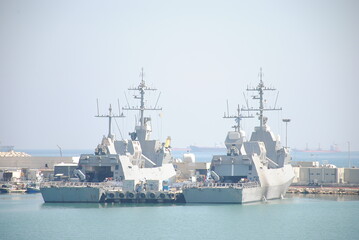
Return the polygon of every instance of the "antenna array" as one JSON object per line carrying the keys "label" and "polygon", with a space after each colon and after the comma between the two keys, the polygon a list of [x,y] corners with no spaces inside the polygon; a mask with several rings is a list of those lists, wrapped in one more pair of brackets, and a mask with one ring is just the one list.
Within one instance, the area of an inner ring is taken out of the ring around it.
{"label": "antenna array", "polygon": [[225,112],[223,118],[228,119],[235,119],[235,120],[237,124],[233,126],[234,130],[239,132],[240,130],[240,121],[244,118],[253,118],[253,116],[243,116],[240,111],[240,107],[238,103],[237,111],[237,115],[229,115],[228,106],[228,99],[227,101],[227,116]]}
{"label": "antenna array", "polygon": [[[158,98],[155,107],[151,108],[152,107],[145,107],[145,103],[144,96],[146,91],[154,91],[158,90],[156,88],[152,88],[147,86],[144,80],[144,76],[143,67],[140,74],[141,80],[141,81],[140,85],[138,87],[134,87],[128,88],[128,90],[132,90],[139,91],[139,95],[134,95],[133,97],[136,99],[140,100],[140,107],[130,107],[129,103],[128,106],[129,107],[124,107],[121,109],[126,110],[139,110],[140,112],[140,121],[141,127],[144,127],[145,122],[144,121],[144,111],[147,110],[162,110],[162,108],[157,107],[157,105],[160,95]],[[127,101],[127,96],[126,99]]]}
{"label": "antenna array", "polygon": [[[248,85],[246,91],[256,91],[259,93],[259,97],[258,95],[252,96],[252,99],[259,100],[259,108],[255,109],[256,108],[249,108],[247,104],[247,108],[243,108],[240,110],[245,111],[254,111],[259,112],[260,127],[262,128],[266,121],[264,115],[263,117],[263,112],[266,111],[275,111],[282,110],[282,108],[264,108],[264,98],[263,100],[264,91],[274,91],[277,89],[270,87],[266,87],[264,84],[262,79],[263,75],[262,68],[260,68],[259,79],[260,77],[260,82],[258,86],[254,88],[249,88]],[[278,99],[278,94],[277,97]],[[277,98],[276,101],[277,103]]]}
{"label": "antenna array", "polygon": [[[99,109],[98,98],[97,100],[97,115],[94,117],[107,118],[109,119],[109,127],[108,138],[111,138],[112,137],[111,130],[111,124],[112,118],[121,118],[125,117],[123,113],[119,113],[119,115],[116,115],[112,114],[112,107],[110,103],[109,112],[107,115],[100,115],[99,113]],[[120,134],[122,135],[121,132]],[[118,103],[119,105],[119,102]]]}

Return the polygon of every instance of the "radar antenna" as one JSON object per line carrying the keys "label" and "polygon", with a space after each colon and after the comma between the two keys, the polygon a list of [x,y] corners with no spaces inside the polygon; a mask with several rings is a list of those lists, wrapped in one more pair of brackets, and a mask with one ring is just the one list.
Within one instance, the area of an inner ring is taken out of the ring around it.
{"label": "radar antenna", "polygon": [[140,85],[136,87],[132,87],[128,88],[128,90],[132,90],[139,91],[139,95],[134,95],[133,97],[136,99],[140,100],[140,106],[138,107],[133,107],[131,108],[130,106],[121,108],[124,110],[139,110],[140,112],[140,124],[141,128],[144,128],[145,122],[144,115],[144,111],[147,110],[162,110],[162,108],[157,107],[157,102],[156,105],[154,108],[145,107],[145,101],[144,96],[146,91],[155,91],[158,89],[154,88],[148,87],[145,82],[144,77],[144,72],[142,67],[140,75],[141,79]]}
{"label": "radar antenna", "polygon": [[263,100],[264,91],[275,91],[276,89],[274,88],[266,87],[264,84],[262,79],[263,75],[262,68],[260,68],[259,77],[260,81],[257,87],[253,88],[249,88],[248,85],[246,91],[256,91],[259,93],[259,97],[258,95],[252,96],[252,99],[259,100],[259,107],[258,109],[250,108],[243,108],[240,110],[245,111],[254,111],[258,112],[259,110],[259,114],[260,128],[262,128],[266,123],[266,117],[264,117],[263,112],[266,111],[275,111],[282,110],[282,108],[264,108],[264,98]]}
{"label": "radar antenna", "polygon": [[[243,118],[253,118],[253,116],[244,116],[241,114],[241,110],[239,105],[238,103],[237,111],[237,115],[229,115],[228,111],[226,116],[226,114],[224,114],[223,118],[230,119],[235,119],[235,122],[238,124],[233,126],[233,128],[236,130],[234,131],[240,132],[240,123]],[[227,101],[227,109],[228,107],[228,99]]]}

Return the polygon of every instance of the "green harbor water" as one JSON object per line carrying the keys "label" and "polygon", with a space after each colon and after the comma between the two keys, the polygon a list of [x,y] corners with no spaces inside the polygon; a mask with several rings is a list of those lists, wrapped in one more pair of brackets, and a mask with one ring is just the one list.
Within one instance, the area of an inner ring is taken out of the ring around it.
{"label": "green harbor water", "polygon": [[251,239],[271,240],[276,239],[358,239],[359,233],[359,196],[305,195],[287,195],[285,199],[244,205],[228,204],[202,205],[186,204],[179,205],[151,204],[126,205],[117,203],[113,204],[44,204],[41,194],[1,194],[0,199],[0,239],[109,239]]}

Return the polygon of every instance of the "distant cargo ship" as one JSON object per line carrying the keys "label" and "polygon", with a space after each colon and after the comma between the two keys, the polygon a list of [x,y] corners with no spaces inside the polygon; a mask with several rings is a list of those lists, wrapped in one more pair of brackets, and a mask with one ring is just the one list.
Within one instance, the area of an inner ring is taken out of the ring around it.
{"label": "distant cargo ship", "polygon": [[320,145],[317,149],[309,149],[307,145],[306,149],[295,149],[297,148],[292,149],[292,151],[297,152],[312,152],[317,153],[315,152],[322,153],[331,153],[340,152],[342,151],[338,148],[337,144],[335,144],[330,146],[330,149],[324,150],[326,149],[321,149]]}
{"label": "distant cargo ship", "polygon": [[227,151],[226,147],[215,146],[213,147],[205,147],[190,145],[188,148],[193,152],[212,152]]}

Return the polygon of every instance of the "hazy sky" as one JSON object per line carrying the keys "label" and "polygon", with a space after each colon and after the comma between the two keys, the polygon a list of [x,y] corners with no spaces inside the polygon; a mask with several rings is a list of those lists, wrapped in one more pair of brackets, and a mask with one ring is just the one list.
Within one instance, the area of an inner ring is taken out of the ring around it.
{"label": "hazy sky", "polygon": [[[96,118],[96,98],[100,98],[100,113],[107,113],[108,105],[113,104],[114,111],[118,113],[117,98],[122,106],[126,104],[124,93],[128,87],[139,84],[139,70],[144,66],[146,82],[160,90],[161,94],[159,104],[163,109],[161,119],[158,112],[149,113],[153,120],[153,137],[163,140],[168,136],[172,136],[172,147],[183,147],[193,144],[211,146],[224,141],[227,132],[235,122],[222,118],[228,98],[231,113],[235,112],[236,104],[245,105],[243,93],[248,85],[257,86],[259,67],[263,68],[265,84],[276,87],[279,91],[277,106],[284,107],[282,112],[267,114],[271,128],[280,135],[284,144],[285,128],[280,119],[287,118],[293,119],[288,128],[288,139],[290,147],[305,148],[306,144],[313,148],[321,147],[328,149],[331,144],[337,144],[345,151],[349,140],[352,148],[359,150],[358,98],[359,62],[359,1],[354,0],[292,1],[120,1],[14,1],[0,0],[0,107],[1,111],[0,140],[3,145],[15,145],[17,149],[55,149],[58,144],[64,149],[91,149],[96,147],[103,134],[107,134],[107,120]],[[125,138],[133,129],[135,120],[134,113],[125,111],[126,118],[117,120]],[[249,137],[258,120],[244,120],[243,127]],[[272,92],[265,96],[269,105],[273,106],[277,94]],[[154,106],[157,96],[151,92],[149,104]],[[126,93],[131,105],[135,103],[130,94]],[[114,124],[115,135],[120,138],[118,130]],[[251,106],[257,107],[259,103],[250,101]]]}

